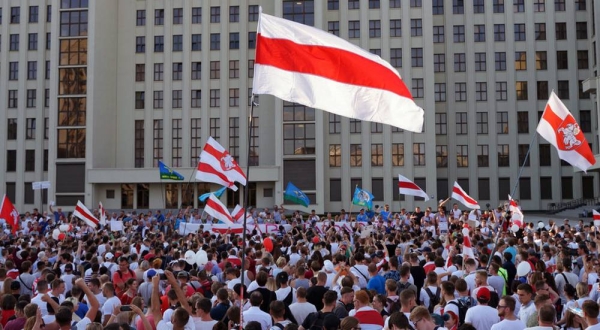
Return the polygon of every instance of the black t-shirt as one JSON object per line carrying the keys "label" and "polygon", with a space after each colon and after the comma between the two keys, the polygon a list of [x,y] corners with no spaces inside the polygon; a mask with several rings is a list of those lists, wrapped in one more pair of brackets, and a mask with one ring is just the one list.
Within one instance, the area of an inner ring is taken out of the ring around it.
{"label": "black t-shirt", "polygon": [[307,291],[307,301],[315,306],[317,310],[321,310],[323,307],[323,298],[324,294],[329,290],[326,287],[322,286],[311,286]]}
{"label": "black t-shirt", "polygon": [[[320,318],[323,321],[325,317],[330,314],[334,314],[331,312],[325,312],[317,311],[319,312],[315,312],[311,313],[307,316],[301,326],[305,329],[311,329],[311,328],[313,324],[317,325],[319,324],[315,324],[315,321]],[[322,326],[322,322],[321,320],[321,324]],[[307,296],[308,298],[308,293]]]}
{"label": "black t-shirt", "polygon": [[411,274],[413,278],[415,286],[417,287],[417,301],[421,301],[419,300],[420,292],[421,288],[423,287],[426,276],[424,269],[420,266],[411,266],[410,271]]}

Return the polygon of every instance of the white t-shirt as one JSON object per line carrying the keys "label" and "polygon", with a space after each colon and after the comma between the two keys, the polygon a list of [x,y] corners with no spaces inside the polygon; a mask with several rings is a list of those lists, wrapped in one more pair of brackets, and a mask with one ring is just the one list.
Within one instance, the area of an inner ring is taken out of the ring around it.
{"label": "white t-shirt", "polygon": [[107,299],[102,306],[102,314],[103,316],[110,315],[112,314],[115,306],[121,305],[121,301],[115,296],[112,297]]}
{"label": "white t-shirt", "polygon": [[481,330],[489,330],[492,326],[500,321],[500,319],[497,313],[497,310],[491,307],[483,305],[478,305],[468,309],[465,318],[465,323],[471,323],[476,329]]}
{"label": "white t-shirt", "polygon": [[215,324],[219,322],[216,320],[206,321],[202,321],[201,318],[197,317],[194,317],[194,322],[196,329],[212,329]]}
{"label": "white t-shirt", "polygon": [[522,330],[526,328],[526,326],[523,321],[522,321],[518,319],[513,321],[507,320],[506,319],[496,324],[491,327],[491,330]]}
{"label": "white t-shirt", "polygon": [[298,323],[298,324],[302,324],[305,319],[310,313],[317,312],[317,311],[316,307],[312,304],[307,302],[301,303],[296,302],[296,303],[291,304],[289,307],[292,314]]}
{"label": "white t-shirt", "polygon": [[519,319],[523,321],[524,322],[526,322],[532,314],[536,311],[535,304],[531,301],[528,306],[522,305],[520,310],[519,313]]}
{"label": "white t-shirt", "polygon": [[79,330],[85,330],[87,326],[88,325],[92,323],[92,322],[88,317],[84,317],[86,318],[80,320],[76,325],[76,329]]}

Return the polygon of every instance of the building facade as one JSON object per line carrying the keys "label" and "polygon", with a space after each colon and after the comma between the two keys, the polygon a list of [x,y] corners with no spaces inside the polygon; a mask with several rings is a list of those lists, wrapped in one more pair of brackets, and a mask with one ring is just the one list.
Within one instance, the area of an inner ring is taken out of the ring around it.
{"label": "building facade", "polygon": [[[0,165],[0,184],[21,211],[45,205],[51,200],[68,210],[80,199],[91,207],[102,201],[106,209],[202,207],[196,197],[219,187],[194,180],[194,172],[202,146],[210,135],[228,149],[244,169],[249,164],[249,205],[265,207],[283,203],[283,192],[289,180],[308,194],[317,212],[349,210],[355,185],[373,192],[377,204],[390,204],[394,210],[434,205],[448,196],[455,180],[484,207],[504,201],[514,186],[529,149],[530,153],[515,193],[525,210],[544,210],[552,203],[600,195],[599,173],[575,173],[570,165],[561,163],[555,150],[534,132],[551,90],[555,91],[575,116],[595,152],[599,153],[597,100],[583,89],[583,81],[595,75],[596,60],[593,3],[588,0],[473,0],[363,0],[245,1],[155,0],[151,1],[83,0],[0,0],[0,106],[0,123],[6,123],[7,130],[0,138],[0,149],[7,153]],[[267,95],[256,97],[251,131],[249,118],[259,5],[263,11],[326,30],[381,56],[398,69],[418,104],[425,109],[424,133],[413,134],[385,125],[357,121],[283,101]],[[413,179],[434,198],[426,204],[409,196],[398,196],[397,174]],[[161,181],[157,171],[159,159],[186,177],[185,182]],[[242,188],[221,198],[230,208],[244,201]],[[33,191],[31,182],[48,180],[52,185],[48,191]]]}

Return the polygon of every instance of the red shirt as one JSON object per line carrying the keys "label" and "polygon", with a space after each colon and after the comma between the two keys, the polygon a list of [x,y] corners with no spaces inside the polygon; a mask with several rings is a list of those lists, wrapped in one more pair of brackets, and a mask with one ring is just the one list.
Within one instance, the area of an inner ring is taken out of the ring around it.
{"label": "red shirt", "polygon": [[14,309],[10,309],[12,310],[2,310],[0,316],[1,314],[0,325],[1,323],[4,328],[8,322],[9,318],[16,314]]}
{"label": "red shirt", "polygon": [[6,275],[14,280],[16,280],[19,275],[19,271],[16,269],[10,269],[12,270],[8,270]]}
{"label": "red shirt", "polygon": [[114,285],[117,297],[118,296],[120,296],[124,291],[120,288],[119,288],[118,284],[123,284],[123,285],[131,278],[137,279],[135,278],[137,278],[134,272],[128,269],[128,272],[121,272],[120,270],[116,271],[115,272],[112,276],[112,281]]}

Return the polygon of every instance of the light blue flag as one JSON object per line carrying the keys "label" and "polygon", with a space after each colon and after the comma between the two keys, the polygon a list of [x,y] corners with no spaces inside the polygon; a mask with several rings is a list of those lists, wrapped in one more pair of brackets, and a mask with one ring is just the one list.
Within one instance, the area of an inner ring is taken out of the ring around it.
{"label": "light blue flag", "polygon": [[223,187],[218,190],[214,192],[210,192],[203,194],[199,197],[200,202],[204,202],[211,196],[209,195],[213,194],[218,198],[220,198],[227,188],[225,187]]}
{"label": "light blue flag", "polygon": [[355,190],[352,201],[352,204],[361,206],[366,208],[370,211],[373,207],[373,202],[374,196],[369,192],[363,189],[356,187]]}

